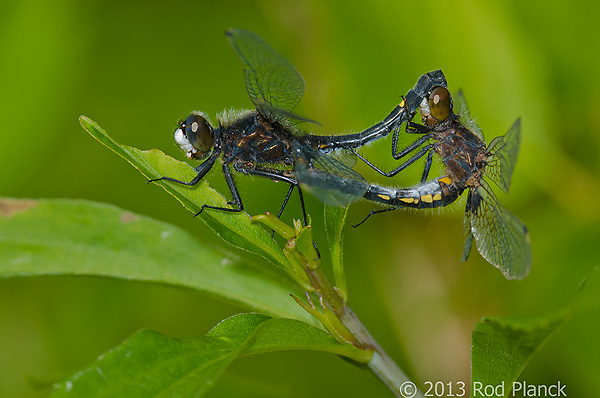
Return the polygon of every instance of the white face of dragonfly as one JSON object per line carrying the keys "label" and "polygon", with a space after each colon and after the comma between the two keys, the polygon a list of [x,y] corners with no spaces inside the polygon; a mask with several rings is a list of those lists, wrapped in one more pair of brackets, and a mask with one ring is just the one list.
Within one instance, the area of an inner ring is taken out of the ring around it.
{"label": "white face of dragonfly", "polygon": [[210,151],[213,145],[213,129],[202,115],[197,113],[191,113],[184,121],[180,123],[174,134],[174,138],[176,142],[185,153],[188,158],[193,159],[202,159],[206,157]]}
{"label": "white face of dragonfly", "polygon": [[419,109],[424,120],[428,119],[430,117],[429,102],[428,98],[424,98],[419,106]]}
{"label": "white face of dragonfly", "polygon": [[174,138],[176,142],[185,153],[187,157],[191,159],[194,158],[194,153],[198,152],[191,144],[183,132],[182,128],[175,129]]}

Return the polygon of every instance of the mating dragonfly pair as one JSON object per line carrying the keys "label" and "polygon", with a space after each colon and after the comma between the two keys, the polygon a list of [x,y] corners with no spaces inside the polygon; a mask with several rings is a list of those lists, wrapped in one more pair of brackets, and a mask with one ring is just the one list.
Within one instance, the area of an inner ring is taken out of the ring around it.
{"label": "mating dragonfly pair", "polygon": [[[164,180],[192,186],[198,183],[221,157],[222,171],[232,196],[231,207],[222,207],[204,204],[196,215],[207,209],[230,212],[241,212],[244,208],[230,168],[242,174],[260,176],[287,183],[290,187],[278,214],[282,214],[294,189],[298,192],[304,223],[308,223],[301,187],[308,189],[327,203],[342,206],[362,198],[390,206],[371,212],[359,225],[374,214],[404,207],[421,208],[443,207],[453,202],[467,189],[468,193],[465,213],[463,262],[468,258],[474,238],[480,254],[510,279],[520,279],[527,275],[532,262],[527,229],[522,222],[500,205],[484,176],[496,183],[506,193],[508,189],[519,148],[520,125],[518,120],[505,136],[496,138],[487,146],[481,132],[472,121],[461,95],[451,97],[444,74],[439,70],[425,74],[384,120],[359,133],[344,135],[323,136],[306,134],[297,127],[298,122],[311,121],[292,112],[304,93],[304,79],[291,64],[259,36],[249,31],[234,29],[226,33],[231,46],[242,64],[248,93],[256,109],[252,111],[221,114],[218,127],[211,126],[201,112],[194,112],[181,122],[175,132],[175,140],[190,159],[204,160],[196,169],[197,176],[189,182],[163,177],[152,181]],[[389,188],[370,184],[354,170],[348,156],[336,156],[341,152],[351,152],[382,175],[392,177],[426,155],[425,167],[420,184],[411,188]],[[413,155],[391,172],[383,172],[355,151],[366,144],[392,133],[392,156],[397,160]],[[428,181],[431,164],[436,152],[446,169],[445,176]],[[398,150],[398,138],[404,122],[406,132],[421,136],[408,147]],[[412,122],[418,111],[422,115],[422,124]],[[458,105],[461,109],[457,115],[453,110]]]}

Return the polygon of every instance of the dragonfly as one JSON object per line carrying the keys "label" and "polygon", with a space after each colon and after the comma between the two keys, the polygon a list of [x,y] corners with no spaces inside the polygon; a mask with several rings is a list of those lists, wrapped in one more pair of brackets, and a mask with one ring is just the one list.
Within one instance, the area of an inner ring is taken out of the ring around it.
{"label": "dragonfly", "polygon": [[[384,120],[362,132],[353,134],[328,136],[312,135],[307,135],[301,138],[305,144],[326,153],[330,153],[332,150],[343,149],[353,151],[357,148],[361,147],[375,140],[386,136],[393,131],[392,148],[396,148],[398,139],[398,133],[403,122],[411,120],[425,97],[437,86],[447,87],[447,82],[445,76],[441,70],[435,70],[422,75],[418,80],[414,87],[408,91],[401,101]],[[361,157],[369,167],[374,167],[371,163]]]}
{"label": "dragonfly", "polygon": [[290,187],[278,215],[282,214],[294,189],[298,192],[305,225],[307,220],[301,184],[327,203],[342,206],[360,198],[366,193],[368,184],[362,176],[352,169],[352,162],[343,156],[333,156],[335,152],[357,148],[376,139],[386,136],[406,121],[409,112],[416,110],[424,97],[434,85],[445,84],[444,75],[434,72],[421,76],[416,85],[385,119],[364,131],[358,133],[336,136],[309,135],[297,127],[298,123],[310,120],[294,114],[293,110],[304,94],[305,86],[303,78],[291,63],[259,36],[252,32],[240,29],[233,29],[225,32],[229,43],[242,65],[247,91],[255,109],[247,111],[225,112],[219,116],[218,126],[212,126],[204,113],[194,112],[178,124],[174,134],[175,141],[190,159],[203,161],[195,170],[197,174],[191,181],[182,181],[166,176],[148,181],[165,181],[192,186],[197,185],[220,158],[224,178],[228,186],[232,199],[226,207],[203,204],[196,216],[206,209],[228,212],[242,212],[244,207],[231,170],[242,174],[259,176],[287,183]]}
{"label": "dragonfly", "polygon": [[[405,207],[422,209],[449,206],[468,189],[463,227],[464,239],[462,262],[468,258],[474,241],[480,254],[490,263],[499,269],[507,279],[521,279],[529,273],[531,266],[531,251],[528,229],[520,220],[501,205],[486,179],[492,180],[503,192],[508,193],[520,145],[520,118],[515,122],[505,135],[494,138],[489,145],[485,142],[483,134],[472,118],[461,91],[453,98],[445,85],[434,87],[424,97],[419,107],[422,118],[422,125],[408,120],[406,127],[407,132],[422,135],[407,147],[398,151],[396,147],[397,137],[396,131],[392,153],[395,159],[401,159],[412,153],[411,157],[391,172],[384,172],[370,165],[384,175],[390,177],[427,155],[423,174],[419,184],[411,188],[389,188],[370,184],[364,197],[369,200],[392,206],[387,208],[373,211],[357,226],[363,223],[372,215]],[[433,157],[437,152],[445,168],[445,176],[427,181]],[[458,114],[453,112],[456,105],[460,110]]]}

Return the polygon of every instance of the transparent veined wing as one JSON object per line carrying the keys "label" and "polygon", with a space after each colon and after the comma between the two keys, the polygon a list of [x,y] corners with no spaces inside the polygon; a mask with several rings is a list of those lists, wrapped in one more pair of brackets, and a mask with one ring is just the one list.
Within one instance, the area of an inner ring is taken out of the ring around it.
{"label": "transparent veined wing", "polygon": [[316,150],[300,143],[294,140],[293,144],[294,158],[294,167],[297,181],[303,185],[303,187],[318,197],[324,202],[330,205],[339,206],[344,206],[357,200],[363,197],[367,190],[368,186],[367,182],[361,175],[331,156],[323,154]]}
{"label": "transparent veined wing", "polygon": [[472,249],[473,237],[471,222],[471,205],[472,201],[473,189],[470,189],[468,193],[464,219],[463,224],[463,233],[464,239],[463,252],[461,260],[464,263],[468,258]]}
{"label": "transparent veined wing", "polygon": [[517,119],[507,133],[503,136],[497,137],[491,141],[487,148],[488,158],[484,174],[497,184],[504,192],[508,192],[510,186],[512,175],[519,151],[520,143],[520,119]]}
{"label": "transparent veined wing", "polygon": [[[292,112],[279,108],[278,108],[266,103],[262,105],[260,112],[264,117],[268,117],[268,120],[273,121],[285,121],[286,124],[294,125],[295,124],[305,122],[309,122],[320,126],[320,123],[316,121],[303,116],[298,115]],[[297,131],[298,134],[303,135],[307,135],[302,131]]]}
{"label": "transparent veined wing", "polygon": [[351,169],[357,164],[357,157],[356,153],[352,152],[351,150],[343,149],[339,149],[328,153],[328,155],[344,165]]}
{"label": "transparent veined wing", "polygon": [[462,90],[460,90],[453,95],[453,111],[460,116],[459,117],[461,124],[473,133],[483,141],[484,141],[484,136],[483,132],[476,122],[475,118],[471,114]]}
{"label": "transparent veined wing", "polygon": [[[275,122],[285,119],[285,112],[291,112],[304,94],[305,86],[303,78],[288,60],[281,55],[259,36],[252,32],[241,29],[230,29],[226,34],[230,44],[243,66],[245,82],[248,93],[253,103],[260,114],[270,121]],[[275,112],[279,109],[284,112]]]}
{"label": "transparent veined wing", "polygon": [[480,187],[472,188],[469,196],[471,216],[471,230],[476,242],[477,248],[481,255],[490,263],[500,269],[507,279],[521,279],[529,273],[531,266],[531,250],[527,228],[520,220],[499,204],[489,185],[482,178]]}

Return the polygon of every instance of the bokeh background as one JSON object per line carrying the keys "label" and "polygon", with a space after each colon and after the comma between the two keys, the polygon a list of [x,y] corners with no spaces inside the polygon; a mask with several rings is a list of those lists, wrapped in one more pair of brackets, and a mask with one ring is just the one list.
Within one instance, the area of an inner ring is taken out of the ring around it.
{"label": "bokeh background", "polygon": [[[221,244],[217,237],[160,188],[147,183],[141,174],[90,137],[78,126],[81,113],[93,118],[118,141],[144,149],[156,147],[182,160],[171,134],[177,120],[196,108],[214,117],[225,108],[250,108],[240,67],[223,34],[228,27],[241,27],[257,32],[290,60],[304,76],[308,89],[296,112],[322,122],[320,126],[305,126],[315,132],[338,133],[361,130],[382,119],[425,71],[442,68],[453,91],[461,88],[488,140],[505,133],[517,117],[522,117],[522,146],[510,194],[498,194],[500,201],[530,227],[534,269],[524,281],[508,281],[474,251],[467,263],[461,263],[463,202],[443,211],[386,213],[345,234],[345,254],[351,306],[380,343],[417,381],[470,381],[470,332],[483,315],[532,316],[551,313],[567,304],[583,279],[600,260],[599,178],[600,53],[598,48],[600,4],[591,1],[557,2],[533,1],[478,2],[286,1],[144,1],[4,0],[0,5],[0,196],[33,198],[79,198],[110,203],[178,225],[207,242]],[[122,281],[77,277],[0,279],[0,397],[45,397],[48,383],[81,368],[140,328],[150,328],[175,336],[201,335],[222,319],[243,310],[191,291]],[[309,352],[268,354],[236,361],[212,396],[227,395],[227,384],[258,386],[262,396],[390,396],[377,378],[332,355]],[[521,379],[533,384],[566,383],[569,397],[600,395],[600,347],[597,343],[600,310],[581,312],[559,329],[526,369]],[[280,184],[242,177],[237,179],[248,211],[252,214],[277,209],[288,188]],[[418,181],[419,166],[387,182],[358,165],[370,180],[405,187]],[[322,204],[310,197],[307,202],[320,247],[326,247],[322,226]],[[389,139],[363,150],[364,155],[389,168]],[[352,206],[348,220],[359,222],[373,207],[364,201]],[[217,167],[208,178],[221,192],[227,192]],[[285,214],[299,216],[296,200]]]}

